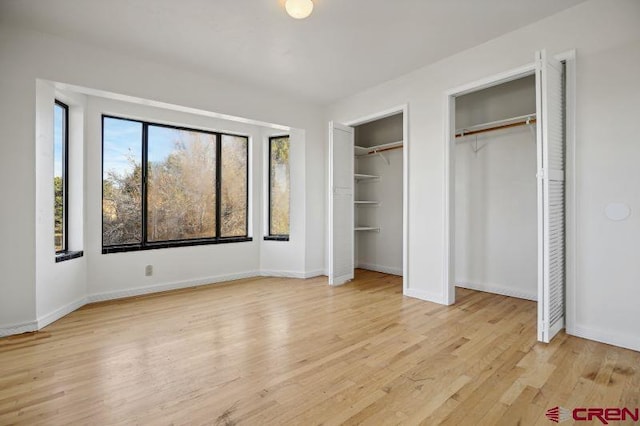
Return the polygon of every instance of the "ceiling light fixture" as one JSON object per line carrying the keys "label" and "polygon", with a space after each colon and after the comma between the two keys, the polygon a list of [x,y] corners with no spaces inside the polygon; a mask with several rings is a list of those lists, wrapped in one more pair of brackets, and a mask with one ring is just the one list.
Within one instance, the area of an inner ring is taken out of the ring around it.
{"label": "ceiling light fixture", "polygon": [[313,8],[313,4],[312,0],[286,0],[285,4],[285,8],[288,14],[292,17],[296,19],[303,19],[308,17],[312,12]]}

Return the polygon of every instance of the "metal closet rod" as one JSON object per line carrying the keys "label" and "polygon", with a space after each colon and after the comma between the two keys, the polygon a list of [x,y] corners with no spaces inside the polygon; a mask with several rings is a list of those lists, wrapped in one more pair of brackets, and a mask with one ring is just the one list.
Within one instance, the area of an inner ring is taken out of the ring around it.
{"label": "metal closet rod", "polygon": [[367,153],[366,155],[370,155],[375,154],[381,152],[397,149],[401,149],[403,148],[403,144],[399,146],[391,147],[379,149],[376,149],[372,151]]}
{"label": "metal closet rod", "polygon": [[460,133],[456,133],[456,138],[483,133],[489,132],[497,130],[515,127],[532,124],[536,123],[537,119],[529,117],[525,119],[524,118],[520,121],[513,123],[498,125],[482,129],[465,131],[462,129]]}

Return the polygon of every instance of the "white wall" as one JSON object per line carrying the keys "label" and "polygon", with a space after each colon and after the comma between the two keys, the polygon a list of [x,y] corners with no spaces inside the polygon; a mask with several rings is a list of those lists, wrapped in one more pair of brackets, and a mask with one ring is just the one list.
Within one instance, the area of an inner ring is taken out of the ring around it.
{"label": "white wall", "polygon": [[263,236],[268,234],[268,181],[268,154],[268,137],[275,135],[282,135],[283,131],[275,131],[271,129],[267,129],[263,132],[261,180],[263,187],[262,203],[260,208],[262,221],[265,225],[259,237],[262,247],[260,254],[260,270],[263,275],[283,275],[304,278],[323,274],[316,269],[305,269],[304,246],[305,220],[305,187],[306,177],[304,132],[294,128],[289,133],[290,139],[290,226],[289,241],[264,241]]}
{"label": "white wall", "polygon": [[[444,178],[445,92],[449,89],[534,62],[534,51],[545,47],[551,55],[573,48],[577,48],[576,173],[577,220],[576,225],[578,245],[574,248],[577,259],[575,288],[569,288],[569,332],[640,350],[640,314],[636,301],[640,294],[640,267],[637,242],[640,238],[640,194],[637,188],[640,176],[637,160],[640,156],[640,144],[634,136],[636,129],[637,101],[640,97],[637,71],[640,67],[640,2],[633,0],[591,0],[575,7],[414,72],[352,96],[331,106],[327,118],[345,122],[408,102],[410,114],[409,121],[409,266],[408,295],[444,303]],[[613,201],[628,203],[634,213],[627,221],[609,222],[602,213],[606,204]]]}
{"label": "white wall", "polygon": [[455,153],[455,198],[455,281],[458,286],[535,300],[537,299],[537,219],[536,140],[532,125],[477,135],[477,154],[475,136],[469,136],[457,141]]}
{"label": "white wall", "polygon": [[[0,249],[0,327],[4,334],[34,329],[36,318],[46,312],[37,312],[36,305],[36,115],[36,79],[59,82],[210,111],[303,129],[306,149],[301,154],[305,161],[304,199],[307,203],[301,225],[303,236],[295,250],[300,254],[291,270],[319,271],[324,263],[324,175],[321,161],[325,134],[321,107],[267,91],[206,75],[192,73],[172,66],[144,61],[85,44],[10,26],[0,27],[0,89],[3,95],[0,99],[0,179],[8,184],[2,185],[0,194],[12,207],[0,210],[0,224],[5,242]],[[141,287],[150,283],[141,276],[139,265],[148,263],[148,256],[153,256],[157,273],[154,278],[166,282],[196,280],[210,274],[214,268],[200,265],[212,260],[196,247],[175,249],[184,255],[180,270],[172,266],[172,250],[108,255],[97,262],[95,236],[96,194],[87,194],[87,244],[84,262],[89,266],[87,287],[91,293],[107,292],[113,289]],[[210,255],[219,254],[229,260],[224,268],[216,268],[216,276],[245,267],[242,244],[211,247]],[[87,147],[87,191],[96,183],[95,146]],[[42,309],[57,311],[74,302],[70,296],[46,305]],[[122,263],[111,259],[126,258]]]}
{"label": "white wall", "polygon": [[86,293],[86,256],[55,263],[55,250],[52,238],[54,231],[54,221],[53,154],[53,107],[55,99],[62,101],[69,107],[69,159],[68,206],[66,206],[68,217],[68,242],[70,251],[82,251],[84,247],[84,114],[86,103],[85,97],[57,91],[52,83],[40,80],[36,82],[36,157],[35,162],[36,184],[36,257],[36,315],[38,328],[42,327],[61,316],[76,309],[83,304]]}
{"label": "white wall", "polygon": [[[135,289],[146,287],[150,290],[220,281],[230,278],[259,274],[260,246],[260,237],[262,233],[262,222],[259,209],[262,192],[261,179],[262,127],[220,119],[97,97],[89,96],[87,104],[87,164],[92,166],[87,168],[87,218],[86,222],[87,242],[85,253],[88,259],[88,294],[90,299],[104,299],[125,295]],[[101,196],[102,178],[102,114],[112,115],[171,125],[179,125],[213,131],[226,132],[248,136],[250,141],[250,153],[249,164],[252,171],[249,200],[251,213],[249,235],[254,237],[254,241],[237,243],[174,248],[118,253],[102,254],[102,200]],[[153,275],[147,278],[144,273],[146,265],[153,265]]]}

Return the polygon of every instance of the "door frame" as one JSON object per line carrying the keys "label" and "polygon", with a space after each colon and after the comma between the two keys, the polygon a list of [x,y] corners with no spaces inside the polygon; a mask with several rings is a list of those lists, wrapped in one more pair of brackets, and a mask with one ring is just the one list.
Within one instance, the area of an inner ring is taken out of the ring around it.
{"label": "door frame", "polygon": [[[444,173],[443,206],[444,253],[442,291],[444,304],[451,305],[455,303],[455,137],[455,97],[480,90],[534,74],[536,69],[535,62],[447,90],[444,97]],[[554,58],[566,64],[566,125],[566,202],[566,245],[565,249],[566,263],[566,280],[565,315],[567,332],[572,333],[575,325],[576,281],[576,184],[575,139],[575,97],[576,53],[574,49],[553,56]]]}
{"label": "door frame", "polygon": [[410,148],[409,125],[409,104],[405,103],[355,119],[349,121],[343,124],[352,127],[391,116],[399,113],[403,113],[403,201],[402,205],[403,229],[403,273],[402,277],[403,287],[403,294],[407,296],[407,291],[409,287],[409,241],[408,237],[409,233],[409,155]]}

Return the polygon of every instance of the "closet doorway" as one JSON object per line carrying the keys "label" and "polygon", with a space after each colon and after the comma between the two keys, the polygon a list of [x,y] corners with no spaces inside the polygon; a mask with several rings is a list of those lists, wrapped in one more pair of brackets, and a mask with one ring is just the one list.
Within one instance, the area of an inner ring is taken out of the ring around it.
{"label": "closet doorway", "polygon": [[[572,105],[567,102],[567,61],[561,62],[542,51],[537,53],[534,64],[447,92],[448,113],[446,119],[449,130],[447,134],[445,190],[445,241],[446,247],[444,293],[449,304],[455,303],[455,286],[536,300],[538,305],[538,341],[549,342],[565,325],[567,228],[566,221],[567,200],[573,200],[572,171],[572,148],[567,156],[567,121],[571,121]],[[570,162],[570,173],[565,169]]]}
{"label": "closet doorway", "polygon": [[455,121],[456,125],[454,165],[455,175],[455,268],[454,281],[457,287],[477,290],[537,301],[537,205],[536,96],[535,75],[531,75],[456,97],[455,102]]}
{"label": "closet doorway", "polygon": [[333,122],[329,123],[329,285],[341,285],[354,278],[354,268],[360,268],[403,276],[403,292],[407,292],[407,278],[408,146],[408,108],[406,104],[343,124]]}

